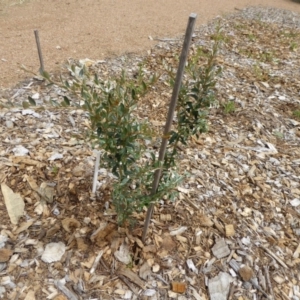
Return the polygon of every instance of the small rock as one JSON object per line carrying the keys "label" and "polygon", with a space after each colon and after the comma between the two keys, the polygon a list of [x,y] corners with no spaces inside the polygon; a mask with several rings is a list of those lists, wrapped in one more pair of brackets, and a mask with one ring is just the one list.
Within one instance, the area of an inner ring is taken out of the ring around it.
{"label": "small rock", "polygon": [[29,152],[30,151],[21,145],[19,145],[15,147],[11,150],[14,152],[15,156],[24,156],[28,154]]}
{"label": "small rock", "polygon": [[224,239],[219,239],[215,244],[212,249],[213,254],[219,259],[220,259],[229,255],[230,254],[230,250]]}
{"label": "small rock", "polygon": [[208,288],[210,297],[211,300],[226,300],[229,292],[231,281],[232,283],[232,277],[228,274],[224,272],[221,272],[215,277],[209,280],[208,284]]}
{"label": "small rock", "polygon": [[132,262],[130,261],[132,260],[130,255],[128,246],[124,243],[120,246],[120,248],[114,254],[115,258],[126,265],[127,265]]}
{"label": "small rock", "polygon": [[0,233],[0,248],[3,248],[4,247],[6,242],[7,242],[8,239],[7,236],[1,235]]}
{"label": "small rock", "polygon": [[59,261],[65,252],[65,244],[61,242],[57,243],[51,243],[47,244],[44,252],[41,258],[44,262],[49,263]]}
{"label": "small rock", "polygon": [[155,295],[156,294],[156,290],[152,289],[146,289],[143,293],[144,296],[151,297]]}
{"label": "small rock", "polygon": [[12,121],[8,120],[5,122],[6,127],[10,129],[14,127],[14,125]]}
{"label": "small rock", "polygon": [[40,94],[38,93],[33,94],[31,97],[33,98],[31,99],[38,100],[40,98]]}
{"label": "small rock", "polygon": [[89,217],[85,217],[83,221],[84,223],[88,225],[91,221],[91,218]]}
{"label": "small rock", "polygon": [[6,289],[2,286],[0,286],[0,295],[1,299],[2,297],[6,291]]}
{"label": "small rock", "polygon": [[49,159],[47,160],[52,161],[59,159],[62,159],[63,157],[63,155],[59,153],[53,153]]}
{"label": "small rock", "polygon": [[155,274],[156,273],[160,270],[160,266],[158,264],[154,264],[152,268],[152,270]]}
{"label": "small rock", "polygon": [[148,278],[151,274],[151,269],[147,261],[140,267],[139,274],[139,275],[142,279],[147,280]]}

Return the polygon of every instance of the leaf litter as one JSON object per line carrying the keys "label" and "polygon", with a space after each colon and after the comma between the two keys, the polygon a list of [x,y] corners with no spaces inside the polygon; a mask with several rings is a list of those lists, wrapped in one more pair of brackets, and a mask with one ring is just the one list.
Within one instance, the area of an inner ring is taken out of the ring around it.
{"label": "leaf litter", "polygon": [[[217,60],[222,72],[217,84],[217,99],[220,104],[211,109],[209,117],[210,131],[191,141],[181,152],[181,168],[190,174],[178,189],[179,195],[176,203],[163,199],[156,205],[147,239],[143,244],[141,237],[145,212],[135,215],[136,224],[123,228],[118,228],[114,211],[110,201],[110,177],[106,170],[99,171],[96,195],[91,192],[93,169],[96,157],[93,147],[86,138],[89,125],[86,111],[74,106],[64,107],[58,103],[78,102],[77,97],[68,94],[57,85],[49,86],[37,78],[1,92],[0,129],[1,134],[0,149],[0,181],[6,192],[0,194],[1,221],[0,230],[0,297],[9,299],[131,299],[300,299],[300,254],[300,191],[299,174],[300,152],[299,148],[300,122],[293,113],[300,108],[300,63],[299,59],[300,29],[299,16],[292,12],[268,8],[248,8],[227,17],[217,19],[196,31],[192,41],[191,53],[200,46],[204,54],[212,47],[216,25],[221,24],[223,42]],[[176,68],[182,39],[163,39],[144,57],[129,55],[103,61],[82,60],[93,72],[104,78],[125,68],[132,77],[143,60],[145,72],[161,72],[161,80],[146,99],[142,99],[138,113],[141,118],[147,118],[158,131],[162,129],[171,92],[164,64]],[[235,109],[233,113],[224,113],[223,105],[233,101]],[[13,197],[23,201],[17,211],[11,210]],[[74,75],[66,72],[61,77],[71,82]]]}

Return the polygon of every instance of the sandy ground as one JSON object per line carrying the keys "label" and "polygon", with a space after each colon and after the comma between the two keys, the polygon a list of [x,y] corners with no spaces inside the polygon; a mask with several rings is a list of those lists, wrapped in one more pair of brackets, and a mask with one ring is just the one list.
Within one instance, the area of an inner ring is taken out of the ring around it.
{"label": "sandy ground", "polygon": [[39,63],[33,31],[38,28],[40,37],[46,70],[51,71],[57,70],[68,57],[77,58],[103,59],[109,56],[118,55],[125,52],[137,52],[142,53],[152,47],[157,41],[149,39],[149,35],[154,38],[173,37],[184,33],[188,17],[191,12],[199,14],[196,27],[219,15],[225,14],[244,7],[257,5],[281,8],[300,12],[300,4],[291,0],[224,0],[220,1],[202,0],[109,0],[69,0],[65,1],[51,0],[33,0],[29,1],[13,0],[0,0],[0,87],[5,88],[10,87],[29,76],[19,68],[17,64],[23,64],[34,71],[38,71]]}

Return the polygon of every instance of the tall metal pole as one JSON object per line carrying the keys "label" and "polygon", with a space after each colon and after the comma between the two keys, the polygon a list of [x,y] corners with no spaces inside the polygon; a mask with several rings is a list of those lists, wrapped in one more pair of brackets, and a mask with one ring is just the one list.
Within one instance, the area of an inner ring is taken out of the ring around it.
{"label": "tall metal pole", "polygon": [[[167,119],[165,126],[164,133],[162,138],[162,142],[159,153],[159,161],[162,162],[164,161],[165,154],[169,138],[169,134],[170,132],[175,110],[180,89],[183,75],[186,62],[189,50],[191,40],[194,29],[195,21],[196,23],[197,14],[193,13],[190,14],[186,31],[178,69],[177,72],[174,86],[169,108]],[[148,208],[142,237],[142,241],[145,241],[148,229],[153,212],[154,204],[152,203]],[[157,191],[161,175],[162,168],[160,168],[155,171],[152,187],[151,194],[154,195]]]}

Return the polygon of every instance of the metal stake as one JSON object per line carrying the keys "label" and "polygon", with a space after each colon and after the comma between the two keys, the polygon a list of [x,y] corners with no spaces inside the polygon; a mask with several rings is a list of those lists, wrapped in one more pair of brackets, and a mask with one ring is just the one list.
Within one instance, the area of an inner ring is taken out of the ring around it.
{"label": "metal stake", "polygon": [[[162,142],[159,153],[159,161],[163,163],[164,159],[166,150],[172,123],[177,102],[178,95],[180,90],[182,79],[187,58],[191,40],[197,15],[196,13],[190,14],[186,31],[178,69],[171,99],[166,123],[165,126],[164,133],[162,138]],[[143,243],[145,240],[152,215],[154,206],[153,202],[148,208],[142,237]],[[152,187],[151,194],[154,195],[157,191],[161,175],[162,169],[160,168],[155,171]]]}
{"label": "metal stake", "polygon": [[34,30],[35,37],[37,46],[38,52],[40,63],[40,73],[41,75],[44,71],[44,65],[42,53],[40,43],[38,30]]}

